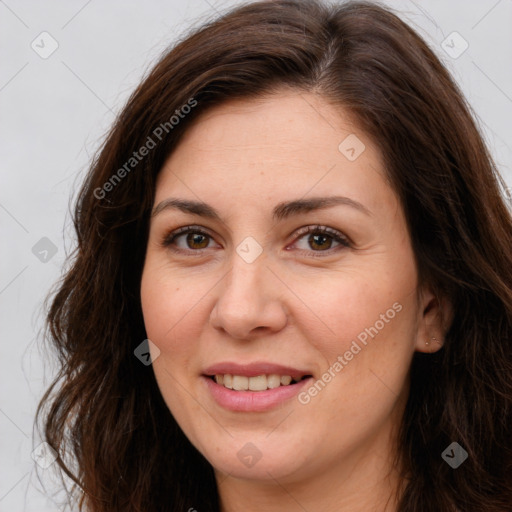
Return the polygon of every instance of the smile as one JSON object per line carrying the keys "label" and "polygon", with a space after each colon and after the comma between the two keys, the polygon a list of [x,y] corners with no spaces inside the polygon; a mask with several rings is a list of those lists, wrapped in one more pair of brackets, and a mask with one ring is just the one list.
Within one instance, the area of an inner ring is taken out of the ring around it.
{"label": "smile", "polygon": [[296,369],[273,364],[259,363],[244,365],[229,363],[224,363],[207,368],[202,376],[207,387],[208,393],[218,405],[225,409],[241,412],[262,412],[273,408],[292,398],[299,393],[308,380],[312,379],[311,373]]}
{"label": "smile", "polygon": [[[216,383],[228,389],[239,391],[264,391],[268,389],[273,389],[278,388],[281,386],[287,386],[298,382],[288,375],[282,375],[282,376],[275,374],[265,375],[261,375],[253,377],[249,377],[242,375],[218,374],[213,377]],[[308,377],[305,375],[301,380]]]}

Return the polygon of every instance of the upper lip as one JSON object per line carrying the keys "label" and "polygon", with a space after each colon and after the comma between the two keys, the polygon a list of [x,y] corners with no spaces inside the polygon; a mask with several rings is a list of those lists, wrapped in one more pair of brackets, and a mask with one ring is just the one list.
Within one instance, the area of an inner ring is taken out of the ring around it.
{"label": "upper lip", "polygon": [[227,374],[251,377],[274,374],[282,376],[287,375],[291,376],[293,380],[299,380],[303,377],[312,375],[310,371],[267,362],[255,362],[246,364],[242,364],[231,362],[222,362],[209,366],[204,370],[204,374],[208,376],[221,375]]}

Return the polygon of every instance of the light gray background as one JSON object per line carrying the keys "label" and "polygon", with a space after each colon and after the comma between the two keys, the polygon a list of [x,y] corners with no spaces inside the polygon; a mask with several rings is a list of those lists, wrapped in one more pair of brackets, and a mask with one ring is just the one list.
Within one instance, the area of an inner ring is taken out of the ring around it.
{"label": "light gray background", "polygon": [[[0,426],[0,512],[34,511],[41,512],[62,510],[50,478],[50,470],[38,470],[42,480],[53,493],[45,494],[37,477],[31,451],[40,443],[33,435],[33,419],[36,406],[55,369],[40,353],[38,335],[42,322],[42,302],[51,285],[58,279],[65,256],[73,246],[74,237],[71,227],[68,206],[102,137],[144,72],[165,48],[190,27],[239,2],[235,1],[193,0],[108,1],[92,0],[30,1],[0,0],[0,124],[1,164],[0,215],[1,236],[0,253],[1,363]],[[508,185],[512,186],[512,30],[512,0],[401,0],[384,2],[396,9],[427,39],[451,70],[474,109],[490,148]],[[58,43],[58,49],[47,59],[41,58],[30,46],[46,30]],[[442,42],[456,30],[470,46],[461,56],[454,59],[443,50]],[[40,261],[31,250],[42,237],[48,237],[57,248],[57,253],[46,262]]]}

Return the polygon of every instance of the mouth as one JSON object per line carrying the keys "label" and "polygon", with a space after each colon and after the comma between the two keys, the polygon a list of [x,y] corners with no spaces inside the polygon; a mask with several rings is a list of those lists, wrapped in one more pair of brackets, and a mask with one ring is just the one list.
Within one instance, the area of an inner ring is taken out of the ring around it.
{"label": "mouth", "polygon": [[214,365],[204,370],[202,374],[203,381],[206,385],[206,391],[213,400],[224,409],[237,412],[264,412],[279,406],[283,406],[285,402],[289,404],[294,403],[290,400],[298,394],[305,385],[313,379],[313,375],[310,371],[269,363],[257,362],[248,364],[228,363],[222,363]]}
{"label": "mouth", "polygon": [[304,375],[296,379],[289,375],[269,374],[264,374],[256,376],[225,374],[215,374],[208,377],[221,387],[236,391],[251,391],[258,392],[265,391],[295,384],[301,381],[313,377],[310,375]]}

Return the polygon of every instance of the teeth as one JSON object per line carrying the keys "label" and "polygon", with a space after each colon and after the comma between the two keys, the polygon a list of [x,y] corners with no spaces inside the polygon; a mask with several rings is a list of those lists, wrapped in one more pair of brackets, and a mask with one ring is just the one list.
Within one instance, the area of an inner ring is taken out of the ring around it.
{"label": "teeth", "polygon": [[270,390],[271,389],[279,387],[281,383],[281,379],[279,375],[274,374],[267,376],[267,386]]}
{"label": "teeth", "polygon": [[216,383],[230,389],[238,391],[245,391],[249,390],[254,391],[263,391],[269,389],[274,389],[283,386],[290,385],[292,382],[292,377],[288,375],[280,376],[276,374],[255,376],[255,377],[240,376],[238,375],[225,374],[223,375],[215,375],[215,379]]}
{"label": "teeth", "polygon": [[245,376],[238,376],[234,375],[233,378],[233,389],[238,391],[247,390],[248,390],[249,386],[249,378]]}
{"label": "teeth", "polygon": [[248,379],[248,389],[254,391],[259,391],[266,390],[267,388],[267,377],[264,375],[260,375],[262,376],[252,377]]}
{"label": "teeth", "polygon": [[280,381],[281,385],[289,385],[291,381],[292,380],[290,376],[281,376]]}

